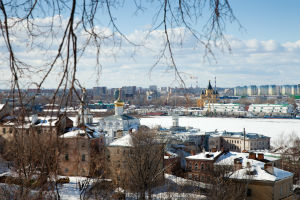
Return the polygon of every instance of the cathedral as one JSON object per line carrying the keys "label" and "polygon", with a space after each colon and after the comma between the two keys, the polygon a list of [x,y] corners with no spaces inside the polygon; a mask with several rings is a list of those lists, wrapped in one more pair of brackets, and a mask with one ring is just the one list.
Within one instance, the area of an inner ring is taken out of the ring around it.
{"label": "cathedral", "polygon": [[214,88],[211,86],[210,80],[207,88],[204,93],[204,91],[202,91],[202,94],[201,94],[199,99],[197,101],[197,106],[201,108],[203,108],[206,104],[211,105],[209,104],[217,103],[219,99],[219,95],[216,89],[212,89]]}

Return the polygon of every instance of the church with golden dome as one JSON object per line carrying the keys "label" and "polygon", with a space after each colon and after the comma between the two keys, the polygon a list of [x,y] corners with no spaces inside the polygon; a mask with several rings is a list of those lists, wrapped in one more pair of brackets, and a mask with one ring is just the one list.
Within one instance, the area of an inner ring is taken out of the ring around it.
{"label": "church with golden dome", "polygon": [[121,100],[121,90],[120,88],[117,94],[118,98],[114,101],[115,109],[115,114],[99,119],[98,126],[98,130],[100,133],[104,133],[105,137],[105,144],[109,144],[116,139],[126,135],[130,133],[133,129],[137,130],[138,129],[140,125],[140,121],[139,119],[132,116],[127,115],[123,113],[124,107],[125,102]]}
{"label": "church with golden dome", "polygon": [[209,104],[217,103],[219,100],[219,95],[216,89],[212,89],[214,88],[211,86],[210,80],[207,88],[206,90],[205,88],[205,93],[203,90],[202,92],[199,99],[197,101],[197,106],[201,108],[203,108],[206,104],[211,105]]}

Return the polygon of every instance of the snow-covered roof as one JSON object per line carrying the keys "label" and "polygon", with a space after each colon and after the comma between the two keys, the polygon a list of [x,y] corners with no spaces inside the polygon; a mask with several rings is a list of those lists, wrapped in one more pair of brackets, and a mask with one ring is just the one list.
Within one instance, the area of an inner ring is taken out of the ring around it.
{"label": "snow-covered roof", "polygon": [[223,152],[219,151],[217,152],[205,152],[190,156],[186,157],[186,159],[203,160],[214,160],[214,159]]}
{"label": "snow-covered roof", "polygon": [[132,139],[131,135],[129,134],[126,135],[122,137],[117,139],[111,143],[110,144],[109,146],[120,146],[127,147],[131,147],[133,146]]}
{"label": "snow-covered roof", "polygon": [[[215,165],[234,165],[234,159],[239,158],[242,163],[242,169],[235,171],[231,176],[230,174],[230,178],[239,179],[261,180],[262,181],[275,181],[287,178],[294,175],[290,172],[286,171],[273,167],[274,170],[274,174],[271,174],[265,170],[264,171],[264,167],[265,163],[258,160],[250,159],[248,157],[249,153],[243,153],[229,152],[227,153],[222,155],[216,160]],[[246,168],[248,164],[250,164],[250,168]],[[252,172],[249,176],[249,171]]]}
{"label": "snow-covered roof", "polygon": [[[220,131],[214,131],[212,132],[205,132],[205,134],[210,136],[211,137],[225,137],[238,138],[242,138],[244,137],[244,133],[242,132],[236,132]],[[255,139],[262,138],[266,138],[268,137],[261,134],[255,133],[246,133],[245,136],[246,139]]]}
{"label": "snow-covered roof", "polygon": [[55,117],[47,116],[45,117],[39,117],[37,122],[39,123],[35,125],[37,126],[55,126],[55,123],[59,121],[59,119]]}
{"label": "snow-covered roof", "polygon": [[90,112],[107,112],[107,109],[90,109]]}
{"label": "snow-covered roof", "polygon": [[[293,173],[274,167],[273,166],[274,172],[274,174],[271,174],[265,170],[264,169],[261,165],[257,164],[253,165],[252,165],[250,169],[246,168],[241,169],[234,172],[230,177],[230,178],[239,179],[259,180],[262,181],[275,181],[280,180],[293,176]],[[249,172],[250,171],[254,174],[250,175],[249,176]]]}
{"label": "snow-covered roof", "polygon": [[6,105],[4,104],[0,104],[0,110],[4,108],[3,107]]}
{"label": "snow-covered roof", "polygon": [[60,138],[73,138],[78,136],[82,134],[85,134],[86,133],[85,130],[79,129],[80,130],[76,130],[68,132],[60,136]]}
{"label": "snow-covered roof", "polygon": [[178,154],[167,150],[166,153],[168,155],[164,155],[164,159],[168,159],[178,157]]}
{"label": "snow-covered roof", "polygon": [[23,128],[26,129],[30,128],[31,124],[32,123],[26,123],[28,122],[22,123],[17,123],[9,121],[9,122],[4,123],[3,125],[6,126],[14,126],[12,127],[21,129]]}
{"label": "snow-covered roof", "polygon": [[262,163],[262,165],[265,164],[257,160],[249,159],[248,158],[249,153],[241,153],[233,152],[229,151],[231,152],[225,153],[218,158],[215,163],[215,165],[233,165],[234,161],[234,159],[239,158],[243,161],[242,162],[243,167],[246,167],[248,161],[251,165],[252,164]]}

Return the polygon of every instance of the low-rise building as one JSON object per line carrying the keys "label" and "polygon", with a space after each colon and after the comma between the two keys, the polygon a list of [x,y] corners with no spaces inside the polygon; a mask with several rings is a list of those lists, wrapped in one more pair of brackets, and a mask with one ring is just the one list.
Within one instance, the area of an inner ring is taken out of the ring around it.
{"label": "low-rise building", "polygon": [[241,104],[235,103],[222,104],[220,103],[213,103],[209,105],[205,105],[203,109],[204,112],[208,112],[209,110],[214,113],[217,114],[222,115],[239,116],[245,116],[246,114],[245,110],[245,106]]}
{"label": "low-rise building", "polygon": [[55,135],[62,135],[68,129],[73,127],[73,121],[69,118],[64,115],[59,115],[58,117],[50,116],[40,116],[34,115],[28,118],[26,116],[25,120],[20,121],[15,118],[13,118],[10,120],[3,122],[0,123],[0,136],[8,140],[12,140],[14,136],[14,134],[19,132],[30,133],[31,131],[35,131],[38,133],[49,133]]}
{"label": "low-rise building", "polygon": [[[140,157],[140,160],[130,160],[129,157],[135,155],[137,158],[141,152],[135,151],[133,142],[132,135],[137,133],[131,133],[133,134],[128,134],[122,137],[115,140],[107,146],[108,151],[107,160],[109,165],[110,171],[110,177],[115,184],[126,189],[130,189],[128,184],[132,179],[136,180],[137,177],[131,177],[133,173],[138,176],[142,176],[141,173],[137,174],[131,170],[140,170],[138,169],[133,169],[134,164],[131,162],[136,162],[143,163],[143,157]],[[144,165],[148,168],[142,170],[152,170],[145,173],[150,174],[157,177],[153,177],[157,184],[158,185],[164,181],[164,149],[161,144],[154,145],[157,147],[158,153],[154,155],[151,155],[154,160],[151,161],[151,167],[156,169],[148,169],[149,163]]]}
{"label": "low-rise building", "polygon": [[229,152],[222,155],[216,160],[215,164],[215,168],[223,166],[232,166],[233,171],[231,173],[227,174],[229,178],[236,182],[240,183],[244,183],[247,196],[247,200],[277,200],[282,199],[289,200],[287,199],[293,200],[293,173],[274,167],[274,162],[270,161],[264,157],[264,154],[258,154],[257,158],[254,154]]}
{"label": "low-rise building", "polygon": [[181,159],[178,154],[168,151],[166,151],[164,157],[164,163],[165,173],[175,175],[179,175],[181,172]]}
{"label": "low-rise building", "polygon": [[214,164],[217,159],[224,153],[220,151],[216,152],[209,152],[201,153],[194,155],[193,155],[186,157],[186,177],[189,179],[197,181],[205,182],[209,183],[213,177],[214,168]]}
{"label": "low-rise building", "polygon": [[294,113],[294,109],[293,105],[289,104],[251,104],[249,107],[248,112],[250,112],[256,115],[290,115]]}
{"label": "low-rise building", "polygon": [[[277,200],[282,199],[289,200],[293,200],[293,173],[274,167],[276,160],[266,158],[263,153],[258,153],[257,157],[255,153],[241,153],[226,151],[220,152],[204,152],[194,155],[186,157],[186,170],[187,178],[193,180],[208,183],[214,183],[217,181],[221,181],[221,176],[226,179],[231,179],[233,184],[238,182],[239,186],[238,190],[241,191],[245,190],[246,200]],[[232,191],[234,193],[234,187]]]}
{"label": "low-rise building", "polygon": [[59,152],[58,167],[58,174],[66,176],[88,176],[97,173],[98,168],[100,171],[104,166],[99,167],[100,164],[98,158],[103,157],[102,164],[105,162],[104,149],[104,136],[96,132],[79,129],[79,130],[70,131],[60,136],[60,140],[62,144],[62,147]]}
{"label": "low-rise building", "polygon": [[224,149],[226,150],[240,152],[244,150],[246,151],[257,150],[261,150],[270,149],[270,137],[255,133],[235,132],[219,131],[215,131],[213,132],[207,132],[205,133],[207,140],[207,144],[206,142],[204,147],[207,151],[211,151],[214,149],[219,150]]}

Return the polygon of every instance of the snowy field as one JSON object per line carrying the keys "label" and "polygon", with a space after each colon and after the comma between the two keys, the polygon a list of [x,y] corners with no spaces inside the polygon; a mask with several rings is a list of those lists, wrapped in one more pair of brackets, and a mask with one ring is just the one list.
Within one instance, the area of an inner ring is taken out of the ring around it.
{"label": "snowy field", "polygon": [[[262,119],[240,118],[221,118],[199,117],[179,117],[179,126],[187,126],[195,128],[198,128],[202,131],[212,131],[216,130],[221,131],[225,130],[228,131],[234,131],[238,132],[243,131],[243,128],[245,128],[246,132],[257,133],[265,135],[271,137],[271,144],[273,144],[283,137],[288,136],[291,134],[297,134],[300,138],[300,120],[294,119],[268,119],[260,118]],[[160,125],[165,128],[169,128],[172,124],[172,116],[159,116],[161,117],[141,118],[141,124],[146,126],[153,127],[157,125]]]}

